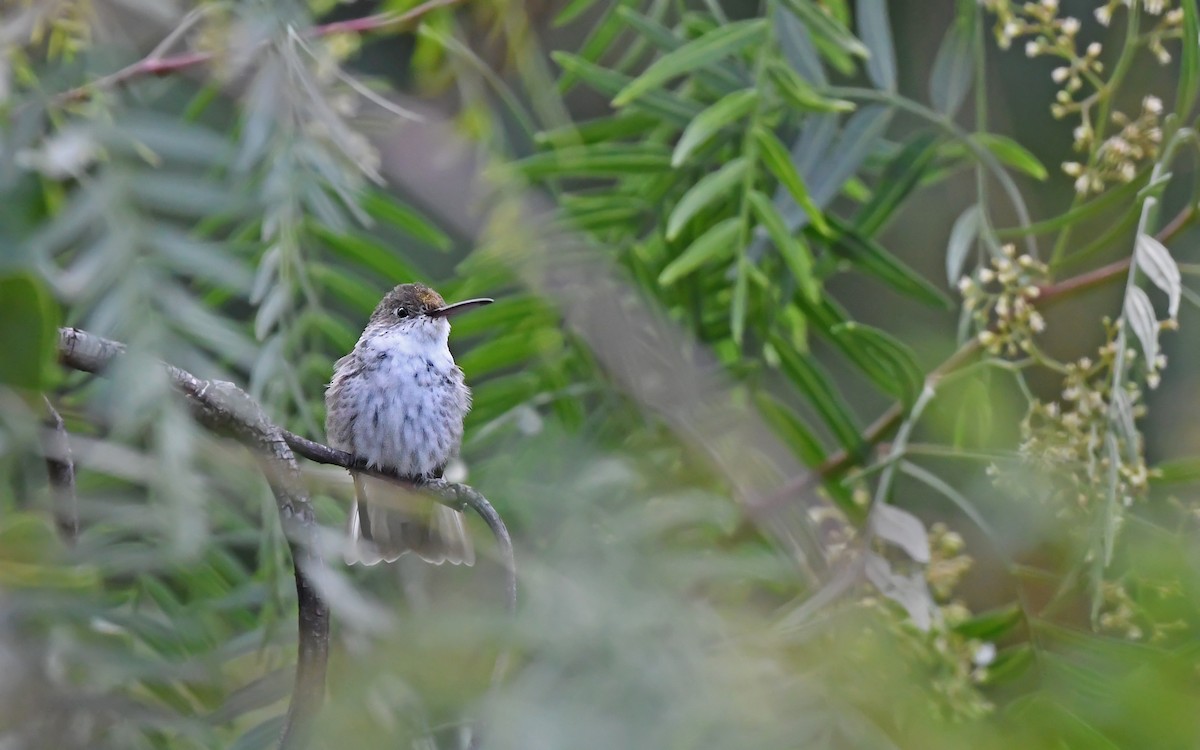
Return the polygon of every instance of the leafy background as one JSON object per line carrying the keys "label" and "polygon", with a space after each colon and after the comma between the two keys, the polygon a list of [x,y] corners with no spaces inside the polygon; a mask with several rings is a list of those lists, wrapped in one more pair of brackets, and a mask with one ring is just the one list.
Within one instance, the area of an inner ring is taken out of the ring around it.
{"label": "leafy background", "polygon": [[[331,567],[321,584],[336,622],[327,705],[318,720],[316,744],[460,746],[465,719],[481,718],[491,747],[993,747],[1182,747],[1196,744],[1195,409],[1194,294],[1180,285],[1179,332],[1161,336],[1170,364],[1152,391],[1155,368],[1116,369],[1148,396],[1133,432],[1102,418],[1095,428],[1154,469],[1133,503],[1054,503],[1053,484],[1081,478],[1116,497],[1118,481],[1096,464],[1043,466],[1028,452],[1030,405],[1060,400],[1064,364],[1096,350],[1131,296],[1124,272],[1077,296],[1069,281],[1131,256],[1135,240],[1182,215],[1166,258],[1190,275],[1193,155],[1187,150],[1198,69],[1195,4],[1135,2],[1101,25],[1091,2],[1037,5],[1050,19],[1081,18],[1080,40],[1100,43],[1104,89],[1089,123],[1161,100],[1160,138],[1182,145],[1142,155],[1131,178],[1082,194],[1062,162],[1104,165],[1098,138],[1076,151],[1078,115],[1054,116],[1056,63],[1001,45],[1007,12],[1032,25],[1039,17],[1007,3],[765,2],[466,2],[423,10],[419,22],[357,34],[306,31],[416,4],[86,2],[59,0],[5,8],[0,198],[0,583],[0,732],[12,747],[270,747],[277,741],[296,645],[291,564],[270,495],[249,458],[196,426],[154,360],[244,385],[289,430],[321,438],[323,386],[380,296],[397,281],[426,280],[450,299],[489,295],[499,302],[455,323],[453,349],[476,393],[458,473],[492,500],[515,534],[521,575],[521,611],[507,619],[489,556],[473,569]],[[996,266],[1006,242],[1045,260],[1045,334],[1015,356],[988,353],[959,292],[959,277]],[[78,469],[78,541],[56,533],[41,447],[44,392],[64,416]],[[125,341],[131,351],[104,380],[59,370],[52,352],[59,323]],[[350,493],[343,471],[309,470],[333,561]],[[137,61],[211,56],[155,77]],[[492,690],[493,662],[507,649],[512,659]],[[1143,266],[1142,285],[1166,309]]]}

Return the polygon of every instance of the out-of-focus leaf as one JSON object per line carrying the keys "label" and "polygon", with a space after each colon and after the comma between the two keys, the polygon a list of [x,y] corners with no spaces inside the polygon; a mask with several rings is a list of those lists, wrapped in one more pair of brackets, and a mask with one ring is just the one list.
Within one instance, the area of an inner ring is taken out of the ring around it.
{"label": "out-of-focus leaf", "polygon": [[937,137],[930,132],[915,137],[886,165],[877,187],[866,204],[861,208],[855,220],[855,224],[860,232],[866,236],[874,236],[883,226],[913,189],[932,168],[937,152]]}
{"label": "out-of-focus leaf", "polygon": [[42,389],[54,381],[59,324],[61,314],[55,301],[40,280],[27,273],[0,274],[0,347],[3,351],[0,361],[0,383],[21,388]]}
{"label": "out-of-focus leaf", "polygon": [[1012,631],[1023,619],[1023,612],[1019,606],[1015,604],[1010,605],[979,614],[954,625],[952,629],[967,638],[989,641],[997,640]]}
{"label": "out-of-focus leaf", "polygon": [[883,331],[855,322],[846,322],[834,328],[833,333],[842,343],[843,348],[852,348],[860,350],[861,354],[854,358],[874,384],[906,405],[913,405],[924,384],[924,375],[917,364],[915,355],[908,346]]}
{"label": "out-of-focus leaf", "polygon": [[826,454],[818,438],[803,420],[779,400],[764,392],[759,392],[754,395],[760,411],[775,430],[796,453],[806,465],[811,467],[818,466],[825,458]]}
{"label": "out-of-focus leaf", "polygon": [[892,34],[886,0],[857,0],[855,12],[859,34],[870,55],[866,62],[868,75],[877,88],[896,91],[896,62],[892,39]]}
{"label": "out-of-focus leaf", "polygon": [[945,263],[948,282],[951,287],[955,286],[964,274],[965,264],[979,234],[981,222],[981,211],[979,206],[975,204],[967,208],[956,220],[952,227],[948,244]]}
{"label": "out-of-focus leaf", "polygon": [[1181,271],[1167,248],[1154,237],[1148,234],[1141,234],[1136,239],[1135,256],[1138,268],[1159,288],[1169,296],[1169,316],[1173,319],[1177,317],[1182,293]]}
{"label": "out-of-focus leaf", "polygon": [[768,74],[780,94],[793,106],[801,111],[829,113],[849,112],[855,109],[854,102],[822,96],[806,81],[791,68],[781,63],[773,63],[768,66]]}
{"label": "out-of-focus leaf", "polygon": [[722,129],[748,114],[757,105],[758,93],[753,89],[747,89],[728,94],[706,109],[688,124],[675,147],[670,163],[674,167],[681,166],[695,150]]}
{"label": "out-of-focus leaf", "polygon": [[864,271],[875,276],[899,292],[930,306],[951,310],[952,304],[943,292],[915,271],[901,262],[893,255],[873,241],[858,234],[854,229],[835,217],[829,216],[830,223],[838,233],[832,247]]}
{"label": "out-of-focus leaf", "polygon": [[667,286],[698,269],[701,265],[720,259],[726,259],[732,257],[736,251],[735,242],[742,222],[736,217],[730,217],[713,226],[691,244],[687,249],[664,268],[658,278],[658,283]]}
{"label": "out-of-focus leaf", "polygon": [[1151,474],[1151,481],[1156,485],[1189,484],[1200,481],[1200,458],[1193,458],[1189,457],[1169,460],[1158,463]]}
{"label": "out-of-focus leaf", "polygon": [[357,275],[343,268],[337,268],[321,263],[312,263],[306,268],[310,278],[322,288],[365,317],[369,316],[382,296],[382,288],[367,282]]}
{"label": "out-of-focus leaf", "polygon": [[674,240],[691,219],[715,201],[729,197],[731,192],[743,179],[749,166],[745,157],[739,157],[725,163],[722,167],[698,180],[682,197],[668,218],[666,236],[668,240]]}
{"label": "out-of-focus leaf", "polygon": [[[816,206],[823,209],[842,191],[846,183],[857,171],[863,162],[878,145],[893,114],[889,108],[877,105],[859,108],[846,122],[836,143],[831,146],[829,138],[809,137],[807,131],[802,133],[801,140],[793,154],[797,169],[803,175]],[[792,227],[803,227],[809,222],[808,213],[801,211],[782,211]],[[832,119],[816,125],[817,129],[826,129],[830,136],[837,132],[837,120]]]}
{"label": "out-of-focus leaf", "polygon": [[1020,144],[1005,136],[992,133],[976,133],[971,137],[975,142],[989,151],[1001,162],[1038,180],[1045,180],[1048,176],[1048,172],[1038,159]]}
{"label": "out-of-focus leaf", "polygon": [[555,17],[552,25],[557,28],[567,25],[589,10],[595,4],[597,0],[571,0],[566,6],[561,9]]}
{"label": "out-of-focus leaf", "polygon": [[955,22],[943,39],[934,62],[930,78],[930,99],[934,109],[952,118],[957,114],[973,82],[975,47],[974,18],[977,4],[975,0],[963,0],[958,2]]}
{"label": "out-of-focus leaf", "polygon": [[927,531],[922,521],[911,513],[887,502],[882,502],[872,508],[870,518],[871,528],[878,537],[894,544],[902,549],[915,561],[921,563],[928,563],[931,558]]}
{"label": "out-of-focus leaf", "polygon": [[1195,2],[1185,1],[1180,4],[1184,17],[1182,39],[1186,42],[1181,45],[1181,56],[1176,111],[1184,121],[1190,120],[1192,109],[1200,92],[1200,46],[1197,42],[1200,37],[1200,13]]}
{"label": "out-of-focus leaf", "polygon": [[802,293],[811,303],[817,303],[820,298],[820,284],[814,273],[814,262],[810,250],[802,240],[788,231],[783,219],[766,196],[758,191],[751,191],[749,198],[752,207],[761,224],[767,231]]}
{"label": "out-of-focus leaf", "polygon": [[1153,362],[1158,354],[1158,322],[1151,302],[1145,292],[1140,287],[1134,286],[1127,291],[1124,305],[1123,314],[1126,323],[1141,343],[1144,357],[1146,362]]}
{"label": "out-of-focus leaf", "polygon": [[230,750],[265,750],[276,746],[284,725],[285,715],[280,715],[269,718],[249,729],[240,736],[229,746]]}
{"label": "out-of-focus leaf", "polygon": [[814,227],[822,234],[829,235],[829,227],[821,210],[814,202],[803,179],[795,167],[787,149],[773,132],[761,127],[755,130],[754,135],[764,163],[791,195],[808,216]]}
{"label": "out-of-focus leaf", "polygon": [[828,86],[828,81],[819,56],[807,26],[793,13],[787,11],[781,3],[771,3],[774,11],[772,21],[784,55],[793,70],[806,82],[821,87]]}
{"label": "out-of-focus leaf", "polygon": [[448,250],[451,245],[451,238],[412,208],[400,202],[391,196],[381,193],[371,192],[361,196],[361,206],[371,217],[385,222],[417,239],[425,242],[440,250]]}
{"label": "out-of-focus leaf", "polygon": [[655,144],[629,145],[611,144],[585,146],[566,148],[530,156],[518,163],[518,168],[528,179],[544,179],[550,177],[583,177],[602,178],[666,170],[670,167],[669,155],[665,149]]}
{"label": "out-of-focus leaf", "polygon": [[901,574],[893,570],[887,560],[872,552],[868,552],[865,561],[865,572],[868,579],[884,596],[898,603],[905,609],[915,626],[923,631],[927,631],[931,626],[938,612],[922,573]]}
{"label": "out-of-focus leaf", "polygon": [[[664,52],[673,52],[687,43],[686,37],[670,29],[629,7],[619,7],[616,12],[629,28]],[[729,91],[744,87],[749,80],[741,80],[733,71],[733,66],[706,66],[696,70],[694,74],[697,80],[702,82],[719,92]],[[706,29],[704,33],[709,33],[712,29]]]}
{"label": "out-of-focus leaf", "polygon": [[[611,96],[624,89],[633,79],[628,75],[607,69],[586,60],[581,57],[556,50],[550,55],[565,71],[590,85],[600,93]],[[631,103],[630,107],[658,116],[681,127],[687,124],[701,111],[701,107],[693,102],[682,99],[667,91],[655,90],[646,93],[635,102]]]}
{"label": "out-of-focus leaf", "polygon": [[659,88],[673,78],[713,63],[763,39],[768,25],[763,19],[750,19],[721,26],[658,59],[614,97],[612,106],[619,107],[624,106],[646,93]]}
{"label": "out-of-focus leaf", "polygon": [[427,282],[427,278],[414,267],[408,263],[402,253],[385,245],[375,238],[364,234],[334,232],[319,224],[312,223],[309,229],[326,244],[333,253],[361,268],[373,271],[390,284],[413,282]]}
{"label": "out-of-focus leaf", "polygon": [[992,663],[988,665],[984,681],[985,685],[997,685],[1014,680],[1024,673],[1034,660],[1033,648],[1028,644],[1019,644],[1014,646],[1001,650]]}
{"label": "out-of-focus leaf", "polygon": [[519,331],[508,335],[500,336],[472,348],[457,359],[459,364],[468,377],[480,377],[527,361],[531,359],[561,349],[563,341],[561,332],[552,328],[543,328],[535,331]]}
{"label": "out-of-focus leaf", "polygon": [[841,394],[835,388],[827,375],[812,358],[794,351],[785,341],[773,337],[772,342],[779,356],[782,368],[789,378],[805,396],[809,404],[821,417],[842,447],[852,453],[858,450],[861,442],[860,431],[852,410]]}
{"label": "out-of-focus leaf", "polygon": [[869,58],[870,53],[866,46],[851,34],[844,24],[829,14],[825,7],[803,0],[780,0],[781,4],[803,22],[813,36],[813,41],[835,67],[845,73],[850,73],[854,67],[850,57]]}

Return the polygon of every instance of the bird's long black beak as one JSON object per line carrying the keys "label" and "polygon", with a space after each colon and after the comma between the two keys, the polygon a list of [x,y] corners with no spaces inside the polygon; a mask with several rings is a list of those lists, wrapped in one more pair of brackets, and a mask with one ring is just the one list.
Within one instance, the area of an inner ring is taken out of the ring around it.
{"label": "bird's long black beak", "polygon": [[446,305],[442,307],[428,312],[428,316],[433,318],[448,317],[479,307],[493,303],[495,299],[487,298],[477,298]]}

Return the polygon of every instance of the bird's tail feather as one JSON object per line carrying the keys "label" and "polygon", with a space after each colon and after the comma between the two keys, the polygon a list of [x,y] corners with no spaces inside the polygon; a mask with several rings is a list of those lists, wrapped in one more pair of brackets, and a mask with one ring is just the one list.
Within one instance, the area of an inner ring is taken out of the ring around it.
{"label": "bird's tail feather", "polygon": [[426,498],[412,496],[381,480],[355,476],[355,484],[357,500],[351,513],[349,526],[350,544],[345,558],[348,564],[376,565],[380,562],[392,562],[411,551],[432,564],[444,563],[474,565],[475,555],[462,513]]}

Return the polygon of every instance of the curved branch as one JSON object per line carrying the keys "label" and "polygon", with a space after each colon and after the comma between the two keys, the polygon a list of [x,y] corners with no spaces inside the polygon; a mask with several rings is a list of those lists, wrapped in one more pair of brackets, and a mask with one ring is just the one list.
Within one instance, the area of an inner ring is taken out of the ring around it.
{"label": "curved branch", "polygon": [[506,607],[515,612],[517,600],[517,582],[515,560],[511,537],[501,517],[487,499],[473,488],[467,485],[438,480],[425,483],[417,483],[395,472],[367,466],[364,462],[358,460],[351,454],[286,431],[281,434],[295,453],[318,463],[333,465],[388,481],[410,490],[426,492],[433,500],[458,510],[469,508],[477,514],[489,528],[496,540],[500,562],[505,571]]}
{"label": "curved branch", "polygon": [[[323,699],[329,636],[329,610],[317,593],[307,572],[320,564],[314,515],[295,456],[367,474],[429,495],[431,499],[459,510],[469,508],[485,522],[496,539],[499,559],[505,574],[505,600],[508,611],[515,611],[517,600],[516,566],[511,537],[500,515],[481,493],[466,485],[439,480],[420,484],[392,472],[369,467],[350,454],[286,431],[271,422],[250,396],[231,382],[202,380],[176,367],[164,365],[174,387],[185,395],[198,421],[213,431],[232,437],[252,449],[275,495],[280,516],[293,556],[298,599],[300,641],[295,685],[280,748],[299,748]],[[122,344],[73,328],[62,328],[59,333],[59,360],[65,365],[84,372],[99,373],[126,350]],[[496,675],[502,672],[506,656],[498,659]]]}
{"label": "curved branch", "polygon": [[[213,431],[231,436],[252,450],[272,490],[293,559],[299,611],[298,619],[299,641],[295,682],[279,747],[286,750],[300,747],[305,743],[310,725],[323,702],[330,633],[329,609],[317,594],[309,572],[322,564],[316,537],[317,529],[313,510],[296,459],[280,428],[269,421],[260,407],[243,391],[232,383],[202,380],[178,368],[167,365],[166,370],[175,388],[184,394],[197,420]],[[59,330],[59,359],[66,366],[92,373],[100,372],[125,351],[124,345],[72,328]]]}
{"label": "curved branch", "polygon": [[79,534],[79,521],[75,487],[75,470],[71,449],[63,419],[47,396],[42,396],[48,413],[45,422],[49,429],[42,434],[42,449],[46,458],[48,477],[53,505],[52,510],[55,523],[61,537],[71,546],[76,542]]}

